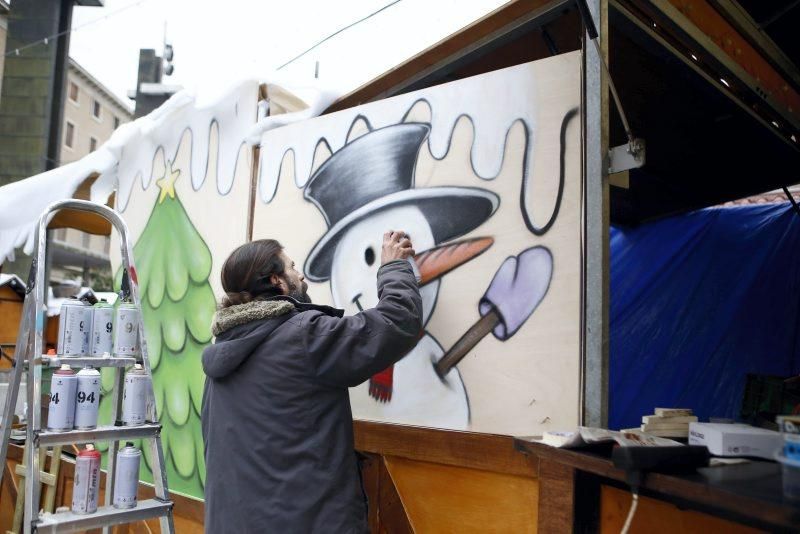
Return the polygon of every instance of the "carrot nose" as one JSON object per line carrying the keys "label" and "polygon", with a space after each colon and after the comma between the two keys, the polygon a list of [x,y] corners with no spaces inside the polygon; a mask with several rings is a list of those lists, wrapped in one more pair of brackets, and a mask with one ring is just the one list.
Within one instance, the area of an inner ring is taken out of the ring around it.
{"label": "carrot nose", "polygon": [[489,248],[494,242],[493,238],[486,237],[461,240],[453,243],[441,245],[417,254],[414,258],[421,276],[420,287],[440,278],[457,267],[477,257]]}

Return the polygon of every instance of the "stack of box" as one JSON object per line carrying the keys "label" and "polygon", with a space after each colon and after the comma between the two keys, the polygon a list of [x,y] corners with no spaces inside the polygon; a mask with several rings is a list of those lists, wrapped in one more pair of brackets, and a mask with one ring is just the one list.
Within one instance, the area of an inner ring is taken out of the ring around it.
{"label": "stack of box", "polygon": [[697,417],[692,414],[692,409],[662,408],[655,408],[655,415],[649,415],[643,416],[642,420],[641,431],[660,437],[673,438],[688,438],[689,430],[689,424],[698,421]]}

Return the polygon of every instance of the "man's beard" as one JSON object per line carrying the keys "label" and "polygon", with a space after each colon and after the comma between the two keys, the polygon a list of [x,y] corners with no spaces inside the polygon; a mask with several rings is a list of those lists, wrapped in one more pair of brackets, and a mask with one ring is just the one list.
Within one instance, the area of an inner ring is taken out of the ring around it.
{"label": "man's beard", "polygon": [[309,304],[312,302],[307,292],[308,285],[304,282],[301,282],[299,286],[291,281],[287,279],[286,280],[289,290],[288,296],[292,297],[292,298],[301,303]]}

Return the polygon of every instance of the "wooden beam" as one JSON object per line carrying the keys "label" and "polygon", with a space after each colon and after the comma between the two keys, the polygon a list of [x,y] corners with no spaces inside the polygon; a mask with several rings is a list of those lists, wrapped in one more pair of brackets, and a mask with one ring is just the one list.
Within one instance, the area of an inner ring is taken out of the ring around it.
{"label": "wooden beam", "polygon": [[726,20],[708,0],[668,0],[677,9],[693,24],[721,48],[723,52],[756,80],[764,92],[775,101],[784,113],[794,117],[795,121],[800,121],[800,95],[788,78],[782,74],[770,64],[769,60],[748,41],[747,36],[743,35]]}
{"label": "wooden beam", "polygon": [[362,452],[399,457],[428,462],[465,467],[501,473],[535,477],[538,471],[538,462],[534,457],[514,448],[514,437],[468,432],[440,430],[427,428],[363,421],[354,421],[355,448]]}
{"label": "wooden beam", "polygon": [[575,469],[557,462],[548,460],[542,460],[539,465],[539,492],[538,515],[538,532],[545,533],[573,532],[574,512]]}
{"label": "wooden beam", "polygon": [[60,210],[54,217],[48,226],[49,229],[67,228],[71,228],[83,231],[87,233],[98,235],[110,235],[111,231],[111,223],[105,219],[96,214],[82,211],[68,210]]}
{"label": "wooden beam", "polygon": [[[83,231],[87,233],[98,235],[110,235],[112,227],[110,222],[95,214],[81,211],[67,210],[60,210],[53,218],[48,226],[49,229],[67,228],[71,228]],[[91,196],[91,187],[99,176],[96,172],[87,177],[78,187],[73,194],[72,198],[82,200],[90,200]],[[115,198],[115,194],[111,194],[106,205],[113,207]]]}

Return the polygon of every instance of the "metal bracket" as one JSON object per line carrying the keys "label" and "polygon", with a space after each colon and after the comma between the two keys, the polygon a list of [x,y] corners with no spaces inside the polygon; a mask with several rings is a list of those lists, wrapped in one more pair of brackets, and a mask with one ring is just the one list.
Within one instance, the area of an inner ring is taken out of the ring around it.
{"label": "metal bracket", "polygon": [[645,163],[645,140],[636,138],[630,143],[613,147],[609,151],[609,164],[608,173],[613,174],[623,172],[632,169],[642,167]]}

